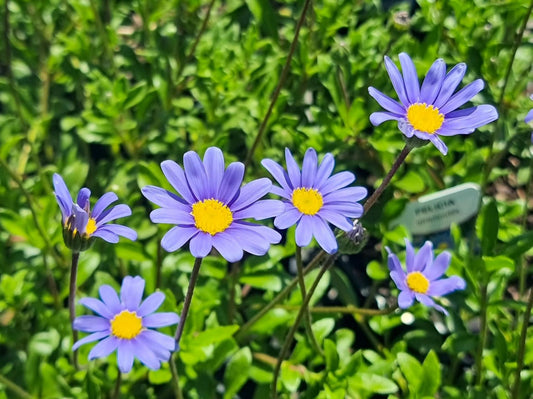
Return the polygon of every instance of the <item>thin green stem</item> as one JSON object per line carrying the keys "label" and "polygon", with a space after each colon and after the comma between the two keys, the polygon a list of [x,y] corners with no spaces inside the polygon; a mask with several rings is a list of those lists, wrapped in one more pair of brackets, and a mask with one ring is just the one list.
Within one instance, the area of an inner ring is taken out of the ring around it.
{"label": "thin green stem", "polygon": [[246,167],[249,166],[256,149],[261,140],[266,128],[269,119],[273,111],[276,102],[287,78],[290,67],[291,61],[297,46],[299,34],[305,20],[306,14],[312,0],[306,0],[304,4],[302,12],[295,29],[295,33],[285,64],[283,68],[277,85],[273,93],[269,107],[259,128],[258,132],[250,149],[247,155],[244,163]]}
{"label": "thin green stem", "polygon": [[229,283],[230,285],[229,290],[228,313],[228,319],[231,325],[234,319],[236,308],[235,300],[236,294],[236,285],[237,285],[240,266],[240,262],[234,262],[231,266],[231,271],[229,275]]}
{"label": "thin green stem", "polygon": [[[324,306],[308,307],[308,310],[312,313],[317,313],[328,314],[332,313],[353,314],[357,314],[366,316],[370,316],[385,315],[392,313],[397,309],[397,306],[393,306],[388,308],[382,309],[373,309],[359,308],[349,305],[344,307],[342,306],[334,306],[326,307]],[[300,309],[300,306],[292,305],[279,305],[278,307],[286,310],[295,311]]]}
{"label": "thin green stem", "polygon": [[112,399],[118,399],[120,396],[120,390],[122,379],[122,374],[119,369],[113,392]]}
{"label": "thin green stem", "polygon": [[481,387],[483,380],[483,373],[482,369],[483,365],[483,352],[486,344],[487,330],[487,324],[488,290],[486,283],[482,283],[480,287],[480,335],[478,347],[476,355],[475,363],[476,367],[476,377],[475,382],[477,386]]}
{"label": "thin green stem", "polygon": [[[533,156],[531,157],[529,168],[529,180],[526,188],[526,192],[523,209],[522,216],[522,229],[525,233],[527,230],[527,222],[529,211],[529,202],[533,195]],[[523,296],[525,291],[526,282],[528,265],[524,257],[522,257],[522,261],[520,266],[519,277],[519,291],[521,296]]]}
{"label": "thin green stem", "polygon": [[522,327],[519,342],[517,356],[517,367],[515,371],[515,379],[511,395],[511,399],[518,399],[520,390],[521,372],[524,366],[525,349],[526,345],[527,332],[532,309],[533,305],[533,287],[529,290],[529,295],[526,309],[524,313]]}
{"label": "thin green stem", "polygon": [[[70,320],[72,331],[73,340],[73,344],[78,341],[78,331],[74,329],[74,321],[76,316],[75,309],[75,301],[77,286],[77,275],[79,256],[79,252],[72,252],[72,262],[70,275],[69,294],[68,303]],[[73,361],[74,365],[77,370],[79,369],[78,358],[77,350],[73,350]]]}
{"label": "thin green stem", "polygon": [[172,383],[175,399],[183,399],[183,397],[181,389],[179,383],[179,378],[177,369],[175,361],[175,352],[171,357],[169,361],[172,377]]}
{"label": "thin green stem", "polygon": [[392,178],[398,170],[401,165],[406,158],[409,153],[413,148],[407,144],[406,144],[392,166],[380,185],[367,200],[364,205],[364,214],[368,213],[368,212],[373,206],[377,201],[390,182]]}
{"label": "thin green stem", "polygon": [[336,256],[330,256],[321,268],[315,280],[306,295],[294,322],[285,339],[284,345],[280,351],[274,372],[271,388],[271,395],[272,399],[277,399],[277,383],[282,363],[287,356],[294,336],[305,313],[305,310],[309,303],[321,279],[333,262]]}
{"label": "thin green stem", "polygon": [[180,319],[177,330],[176,329],[175,340],[178,347],[181,338],[189,310],[192,300],[195,285],[199,275],[200,268],[203,258],[196,258],[194,264],[185,299]]}
{"label": "thin green stem", "polygon": [[[304,311],[304,324],[306,331],[306,333],[314,350],[322,356],[323,356],[323,351],[318,342],[316,338],[312,329],[312,318],[307,305]],[[295,255],[296,255],[297,274],[302,300],[306,297],[306,292],[302,260],[301,247],[297,246]]]}
{"label": "thin green stem", "polygon": [[10,380],[1,374],[0,375],[0,383],[3,384],[10,390],[21,398],[26,399],[33,399],[33,396],[31,395],[15,383]]}
{"label": "thin green stem", "polygon": [[[286,298],[291,291],[298,283],[298,278],[296,277],[274,298],[247,322],[237,330],[234,336],[237,340],[241,340],[243,337],[253,325],[267,313],[271,310],[285,298]],[[320,253],[304,268],[303,273],[305,275],[311,271],[322,259],[326,254],[324,251],[320,251]]]}

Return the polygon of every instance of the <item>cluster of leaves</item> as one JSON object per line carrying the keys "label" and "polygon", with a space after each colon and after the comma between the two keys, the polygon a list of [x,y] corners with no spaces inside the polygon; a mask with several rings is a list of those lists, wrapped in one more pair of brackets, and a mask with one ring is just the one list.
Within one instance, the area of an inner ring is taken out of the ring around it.
{"label": "cluster of leaves", "polygon": [[[151,224],[147,216],[151,207],[139,192],[146,184],[168,187],[158,165],[164,159],[179,160],[190,148],[201,153],[211,144],[223,148],[227,161],[244,160],[270,103],[300,17],[302,1],[115,0],[30,1],[2,0],[0,77],[0,397],[96,398],[114,395],[117,370],[114,357],[84,364],[89,348],[79,350],[84,368],[77,372],[71,363],[71,333],[66,305],[70,255],[62,243],[60,214],[51,189],[51,173],[60,172],[70,188],[90,187],[97,196],[110,189],[134,210],[127,223],[140,234],[137,242],[122,241],[114,247],[99,241],[81,257],[78,281],[80,295],[95,296],[101,283],[118,288],[122,276],[141,274],[147,282],[147,291],[163,290],[167,298],[163,310],[174,311],[182,301],[194,259],[184,251],[168,254],[158,246],[165,228]],[[507,397],[514,383],[519,339],[533,243],[531,214],[526,203],[531,161],[529,129],[522,121],[531,104],[526,94],[533,56],[531,45],[532,32],[516,35],[530,11],[523,2],[481,0],[436,2],[428,0],[398,2],[380,1],[325,0],[312,5],[305,20],[286,82],[247,173],[247,179],[266,176],[258,161],[265,157],[282,160],[284,146],[301,158],[307,147],[336,154],[337,168],[355,171],[360,185],[375,187],[403,146],[402,136],[392,122],[373,129],[367,117],[379,107],[366,93],[369,85],[391,91],[382,56],[408,52],[422,73],[439,57],[451,64],[467,62],[466,83],[482,76],[487,88],[474,101],[496,105],[501,119],[468,137],[446,137],[449,153],[445,158],[431,145],[413,151],[379,204],[362,221],[372,237],[362,254],[341,258],[320,283],[310,305],[369,306],[386,302],[392,295],[382,244],[400,250],[408,233],[404,227],[388,228],[410,198],[464,182],[479,183],[485,200],[475,227],[470,233],[452,226],[454,247],[451,271],[467,278],[468,290],[454,295],[449,317],[444,319],[418,305],[410,313],[369,316],[334,313],[313,313],[313,327],[324,354],[314,352],[301,328],[290,358],[282,364],[281,390],[303,398],[436,397]],[[243,335],[240,328],[293,279],[291,231],[282,245],[274,246],[265,257],[251,257],[230,267],[219,257],[204,260],[177,362],[180,384],[187,398],[268,398],[273,366],[302,299],[297,289]],[[122,378],[121,397],[162,398],[174,396],[167,364],[157,372],[138,367]],[[521,398],[533,389],[533,337],[530,332],[526,344],[525,368],[521,374]],[[316,272],[306,277],[310,286]]]}

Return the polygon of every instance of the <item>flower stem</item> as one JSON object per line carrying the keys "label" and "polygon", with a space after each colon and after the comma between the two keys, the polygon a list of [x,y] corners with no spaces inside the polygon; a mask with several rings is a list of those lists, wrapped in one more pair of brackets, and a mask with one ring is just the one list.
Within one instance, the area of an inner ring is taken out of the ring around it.
{"label": "flower stem", "polygon": [[23,389],[18,385],[7,378],[0,374],[0,383],[4,384],[7,388],[13,392],[21,398],[26,399],[33,399],[33,396],[31,395]]}
{"label": "flower stem", "polygon": [[[68,304],[71,327],[72,328],[73,344],[78,341],[78,331],[74,329],[74,321],[76,316],[75,309],[75,301],[77,285],[76,283],[77,279],[77,275],[79,256],[79,252],[72,252],[72,261],[70,277],[69,294]],[[77,350],[73,350],[73,363],[77,371],[79,368]]]}
{"label": "flower stem", "polygon": [[[237,330],[234,336],[239,341],[251,327],[260,319],[267,313],[271,310],[285,298],[298,283],[298,278],[294,278],[282,291],[257,313],[247,322]],[[305,275],[311,271],[317,264],[326,254],[323,250],[303,269],[303,274]]]}
{"label": "flower stem", "polygon": [[183,307],[179,324],[175,336],[175,340],[178,349],[179,347],[179,342],[181,338],[188,313],[192,300],[194,289],[199,273],[200,268],[203,258],[196,258],[194,264],[185,299]]}
{"label": "flower stem", "polygon": [[487,284],[483,283],[480,287],[480,337],[476,357],[475,366],[476,364],[476,378],[475,382],[477,386],[481,387],[483,379],[482,367],[483,359],[483,353],[486,341],[487,333],[487,317],[488,297],[487,299],[488,291]]}
{"label": "flower stem", "polygon": [[120,390],[122,379],[122,374],[119,369],[113,392],[112,399],[118,399],[120,396]]}
{"label": "flower stem", "polygon": [[246,157],[245,164],[246,168],[249,165],[256,149],[265,131],[269,119],[272,113],[275,104],[279,96],[281,89],[285,83],[289,70],[292,58],[295,51],[298,40],[299,34],[305,20],[306,13],[312,0],[306,0],[304,4],[302,12],[295,29],[295,33],[285,64],[283,68],[277,85],[273,93],[269,107],[259,128],[258,132],[250,149]]}
{"label": "flower stem", "polygon": [[294,322],[285,339],[284,345],[280,351],[274,371],[273,380],[271,386],[271,399],[277,399],[277,383],[282,363],[289,351],[294,336],[305,313],[307,307],[321,279],[333,262],[336,256],[330,256],[321,268],[315,280],[306,295]]}
{"label": "flower stem", "polygon": [[[323,351],[318,342],[316,338],[312,329],[312,320],[310,312],[309,307],[302,304],[302,308],[304,308],[304,323],[307,335],[314,350],[322,356],[323,356]],[[306,291],[303,270],[301,248],[300,246],[296,246],[296,256],[297,274],[302,300],[306,297]]]}
{"label": "flower stem", "polygon": [[235,313],[236,304],[235,303],[236,287],[238,280],[239,271],[240,267],[240,262],[234,262],[231,266],[231,270],[229,276],[229,286],[230,284],[229,290],[228,313],[228,319],[230,324],[233,324]]}
{"label": "flower stem", "polygon": [[387,174],[384,178],[381,184],[373,193],[364,204],[364,211],[363,215],[368,213],[368,212],[373,206],[377,201],[390,182],[392,178],[397,171],[409,153],[413,148],[407,144],[406,144],[396,160]]}
{"label": "flower stem", "polygon": [[171,371],[172,377],[173,387],[175,399],[183,399],[183,397],[181,389],[179,385],[179,378],[175,361],[174,356],[176,352],[174,352],[174,353],[169,360],[169,363]]}
{"label": "flower stem", "polygon": [[[366,316],[370,316],[385,315],[392,313],[397,309],[397,306],[393,306],[388,308],[382,309],[374,309],[358,308],[351,305],[346,306],[331,306],[327,307],[323,306],[312,307],[308,307],[308,310],[312,313],[322,313],[327,314],[332,313],[353,314],[357,314]],[[292,311],[299,310],[301,306],[291,305],[281,305],[277,307],[284,309]]]}
{"label": "flower stem", "polygon": [[526,344],[527,332],[532,309],[533,305],[533,286],[529,292],[528,300],[525,312],[523,318],[523,322],[520,337],[517,355],[517,365],[515,373],[515,379],[511,395],[511,399],[518,399],[519,395],[521,378],[521,372],[524,366],[525,348]]}

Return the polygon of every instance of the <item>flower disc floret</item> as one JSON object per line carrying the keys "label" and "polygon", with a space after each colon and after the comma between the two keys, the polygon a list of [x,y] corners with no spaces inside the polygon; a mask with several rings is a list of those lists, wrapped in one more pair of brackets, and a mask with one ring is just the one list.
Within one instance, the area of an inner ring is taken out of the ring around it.
{"label": "flower disc floret", "polygon": [[472,133],[476,129],[497,119],[498,114],[494,106],[484,104],[464,109],[457,109],[470,100],[484,88],[484,82],[479,78],[455,93],[454,92],[462,80],[466,71],[465,63],[457,64],[446,74],[446,65],[442,59],[435,60],[420,86],[414,63],[406,53],[401,53],[399,57],[402,74],[389,57],[385,56],[385,65],[393,86],[398,96],[399,102],[386,95],[373,87],[369,87],[369,93],[386,111],[375,112],[370,115],[370,121],[375,126],[389,120],[397,120],[399,128],[408,139],[414,136],[420,139],[431,141],[442,154],[446,155],[447,147],[439,136],[449,136]]}
{"label": "flower disc floret", "polygon": [[212,198],[197,202],[192,205],[192,211],[191,213],[194,219],[196,227],[200,230],[213,236],[226,230],[230,226],[233,221],[233,215],[230,209],[221,202]]}
{"label": "flower disc floret", "polygon": [[421,272],[415,271],[417,272],[412,272],[407,275],[406,279],[406,283],[409,288],[413,291],[419,293],[426,294],[429,288],[429,281]]}
{"label": "flower disc floret", "polygon": [[89,352],[89,360],[107,356],[113,352],[117,351],[117,362],[121,372],[126,373],[130,371],[136,358],[149,368],[155,370],[160,368],[161,362],[168,361],[172,352],[177,348],[174,338],[163,334],[154,329],[177,324],[180,319],[176,313],[168,312],[155,313],[165,299],[164,293],[159,292],[153,293],[142,302],[145,280],[138,276],[134,277],[126,276],[123,281],[119,297],[113,288],[108,285],[103,285],[98,289],[101,300],[94,298],[81,298],[80,303],[95,312],[98,315],[86,315],[77,317],[73,324],[74,329],[91,334],[76,342],[73,347],[73,351],[87,343],[99,341]]}
{"label": "flower disc floret", "polygon": [[316,215],[323,205],[323,198],[319,191],[313,188],[299,187],[294,190],[292,194],[292,202],[295,207],[302,213],[308,215]]}

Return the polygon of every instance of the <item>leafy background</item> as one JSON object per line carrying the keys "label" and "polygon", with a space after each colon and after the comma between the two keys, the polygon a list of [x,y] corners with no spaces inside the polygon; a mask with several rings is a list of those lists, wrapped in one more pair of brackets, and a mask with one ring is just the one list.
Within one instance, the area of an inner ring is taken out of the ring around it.
{"label": "leafy background", "polygon": [[[62,175],[73,192],[86,185],[97,196],[113,190],[134,212],[125,222],[139,232],[139,240],[112,245],[99,241],[80,257],[79,296],[96,296],[99,285],[108,283],[118,289],[123,275],[143,275],[149,293],[160,288],[167,296],[163,310],[180,310],[194,259],[184,250],[168,255],[158,244],[168,226],[154,226],[147,217],[152,206],[140,195],[140,188],[148,184],[167,186],[158,164],[167,158],[181,162],[183,152],[217,146],[224,150],[226,161],[244,161],[266,113],[290,47],[304,1],[104,0],[41,1],[1,0],[0,83],[0,397],[79,398],[117,397],[115,356],[87,363],[88,347],[79,350],[83,369],[77,372],[71,364],[71,335],[66,307],[70,256],[62,241],[60,216],[50,179],[55,171]],[[533,103],[529,100],[533,47],[530,5],[523,1],[384,1],[323,0],[311,3],[286,80],[244,180],[268,176],[259,163],[265,156],[281,162],[286,146],[300,159],[310,145],[320,153],[333,152],[337,161],[336,169],[356,172],[359,185],[376,188],[405,143],[393,122],[373,128],[367,116],[379,108],[366,89],[371,85],[393,95],[382,56],[408,52],[422,75],[439,56],[450,66],[462,61],[469,65],[464,84],[482,76],[487,86],[473,101],[497,106],[501,119],[469,136],[446,137],[449,153],[444,157],[431,145],[412,152],[377,206],[362,220],[371,237],[366,249],[356,256],[343,255],[320,283],[311,305],[384,307],[397,293],[388,278],[384,245],[402,252],[405,227],[388,228],[408,200],[465,182],[479,183],[483,192],[483,207],[471,233],[453,225],[453,262],[449,271],[467,278],[467,291],[449,296],[450,317],[443,317],[419,305],[407,311],[371,317],[347,313],[313,313],[313,328],[324,354],[313,351],[301,327],[289,361],[283,363],[280,388],[283,397],[304,398],[437,397],[510,398],[516,377],[518,345],[529,285],[533,241],[530,187],[532,162],[530,128],[522,122]],[[264,257],[247,257],[239,265],[230,265],[212,255],[203,263],[177,364],[185,398],[268,398],[273,366],[301,299],[298,289],[242,336],[238,329],[293,279],[294,271],[292,231]],[[125,398],[173,398],[168,364],[155,373],[138,364],[123,378],[119,393]],[[533,337],[528,329],[521,389],[514,397],[527,398],[532,391]]]}

